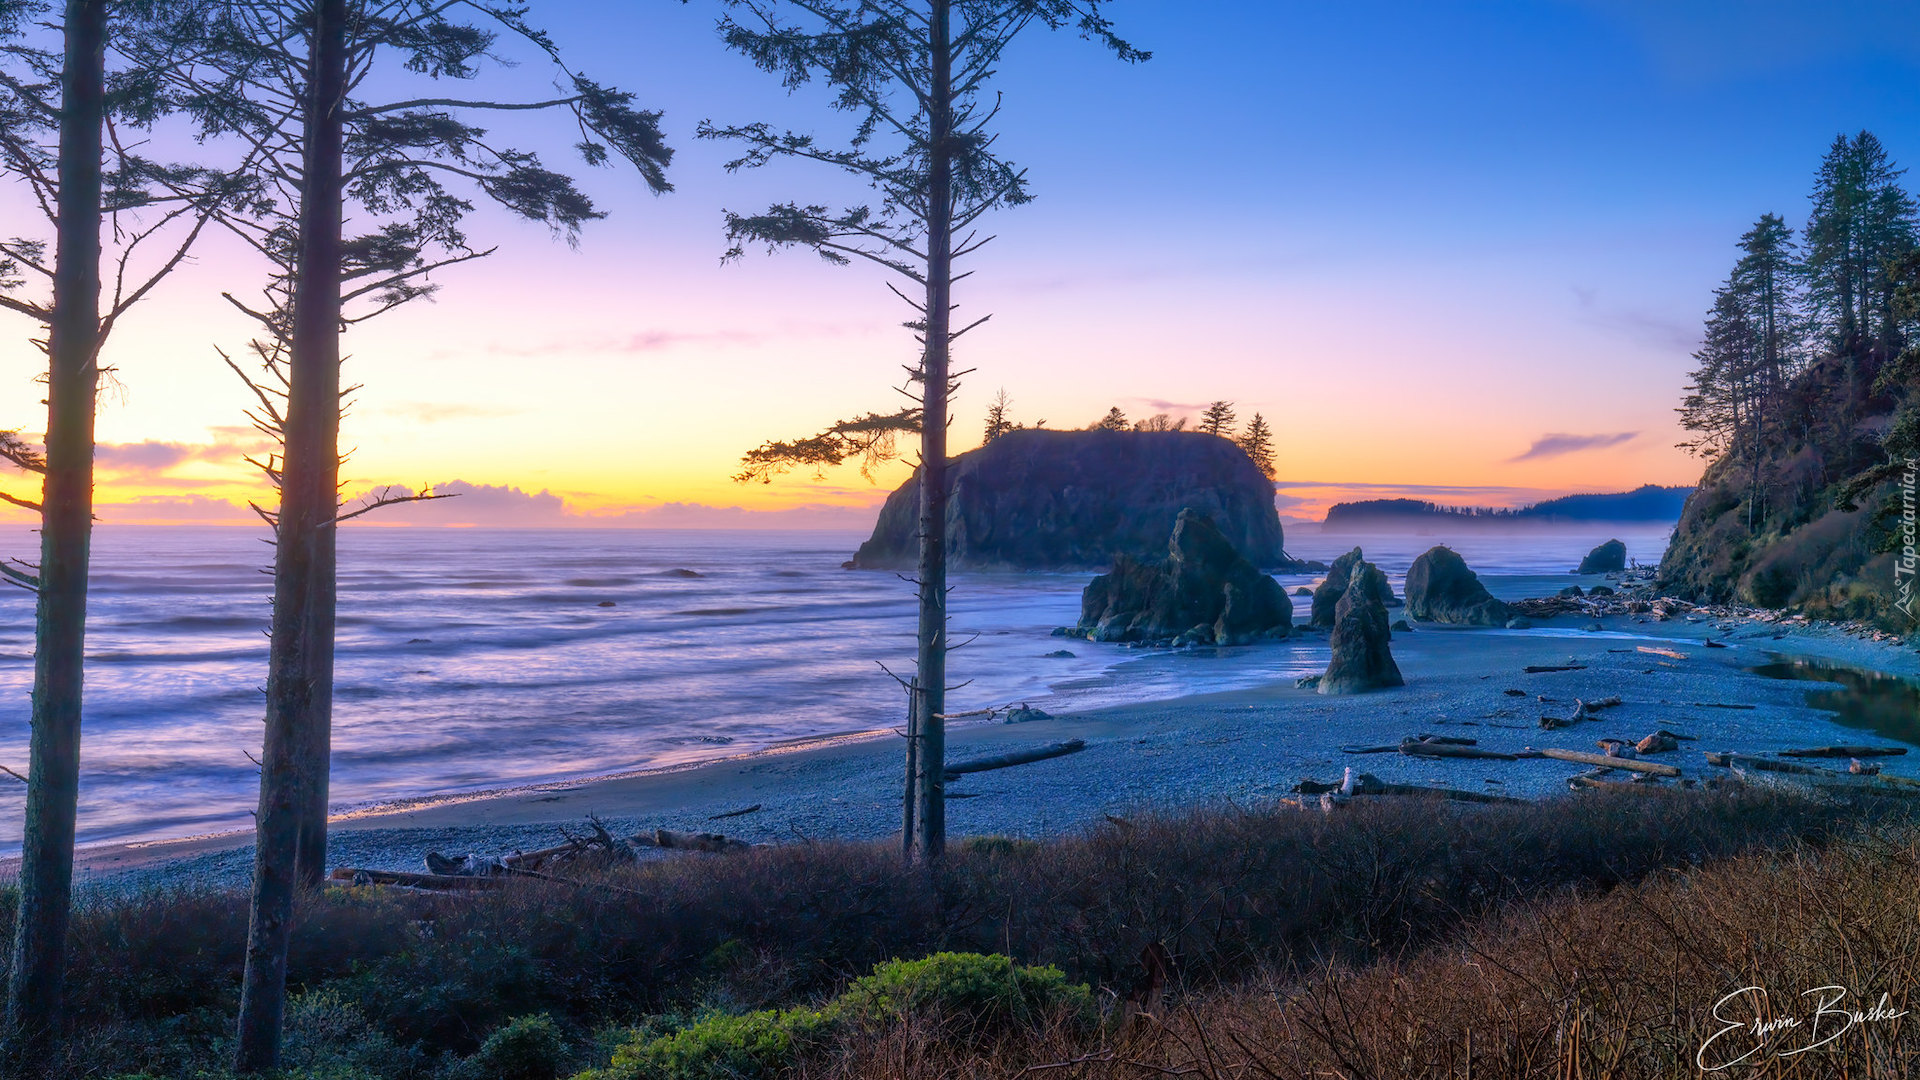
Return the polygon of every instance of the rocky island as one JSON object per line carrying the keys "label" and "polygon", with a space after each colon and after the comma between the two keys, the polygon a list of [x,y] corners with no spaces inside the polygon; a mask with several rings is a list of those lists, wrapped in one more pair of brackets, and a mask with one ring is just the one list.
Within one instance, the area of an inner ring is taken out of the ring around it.
{"label": "rocky island", "polygon": [[[1288,557],[1270,482],[1241,449],[1226,439],[1195,431],[1025,430],[1014,430],[952,460],[952,492],[947,509],[950,566],[957,568],[1038,570],[1105,569],[1118,557],[1153,559],[1162,556],[1181,510],[1190,508],[1206,517],[1235,549],[1261,569],[1299,571],[1324,568]],[[913,565],[917,557],[918,479],[910,479],[888,497],[870,538],[862,545],[848,566],[863,569],[898,569]]]}

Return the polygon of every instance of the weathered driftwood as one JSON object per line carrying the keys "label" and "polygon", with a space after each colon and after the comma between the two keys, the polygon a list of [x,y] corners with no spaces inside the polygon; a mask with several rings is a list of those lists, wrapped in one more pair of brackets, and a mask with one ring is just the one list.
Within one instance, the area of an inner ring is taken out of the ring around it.
{"label": "weathered driftwood", "polygon": [[1513,754],[1488,750],[1472,746],[1414,740],[1407,740],[1400,744],[1399,749],[1402,754],[1410,756],[1505,760],[1518,760]]}
{"label": "weathered driftwood", "polygon": [[945,766],[944,775],[950,777],[1005,768],[1067,755],[1083,750],[1087,745],[1084,740],[1076,739],[1047,747],[981,758]]}
{"label": "weathered driftwood", "polygon": [[1589,702],[1578,698],[1574,699],[1576,706],[1574,719],[1584,719],[1594,717],[1600,710],[1618,706],[1622,704],[1622,699],[1617,696],[1609,696]]}
{"label": "weathered driftwood", "polygon": [[704,851],[709,852],[730,852],[750,849],[752,845],[736,838],[714,833],[689,833],[657,828],[652,834],[637,834],[629,839],[637,845],[657,847],[663,849]]}
{"label": "weathered driftwood", "polygon": [[1871,746],[1850,746],[1840,745],[1779,751],[1780,756],[1799,758],[1852,758],[1906,755],[1908,751],[1903,747]]}
{"label": "weathered driftwood", "polygon": [[1818,776],[1837,776],[1844,775],[1833,770],[1731,752],[1705,752],[1705,758],[1709,764],[1724,767],[1742,766],[1759,770],[1795,775]]}
{"label": "weathered driftwood", "polygon": [[1365,754],[1396,753],[1400,751],[1400,743],[1373,746],[1357,747],[1348,747],[1342,748],[1342,753],[1358,755]]}
{"label": "weathered driftwood", "polygon": [[1686,654],[1676,650],[1659,647],[1647,646],[1637,646],[1636,652],[1661,656],[1673,659],[1687,659]]}
{"label": "weathered driftwood", "polygon": [[1447,800],[1489,804],[1532,805],[1530,800],[1509,796],[1447,788],[1428,787],[1418,785],[1384,784],[1378,788],[1361,792],[1366,795],[1439,797]]}
{"label": "weathered driftwood", "polygon": [[1758,705],[1703,702],[1692,702],[1690,707],[1705,708],[1712,708],[1734,710],[1752,710],[1757,709]]}
{"label": "weathered driftwood", "polygon": [[1551,748],[1546,748],[1539,751],[1543,757],[1583,764],[1622,769],[1664,776],[1681,776],[1681,770],[1675,766],[1642,760],[1616,757],[1600,754]]}
{"label": "weathered driftwood", "polygon": [[404,887],[444,891],[461,891],[491,889],[503,887],[509,879],[509,875],[491,876],[444,875],[341,867],[331,872],[330,879],[360,885],[366,884]]}
{"label": "weathered driftwood", "polygon": [[1659,788],[1664,786],[1656,776],[1644,775],[1639,779],[1609,779],[1583,774],[1570,778],[1567,782],[1570,789],[1582,789],[1617,790],[1621,789],[1642,790]]}
{"label": "weathered driftwood", "polygon": [[709,815],[707,820],[718,820],[742,816],[763,810],[763,804],[754,804],[744,808]]}
{"label": "weathered driftwood", "polygon": [[1477,739],[1423,733],[1415,737],[1422,743],[1469,746],[1477,745]]}
{"label": "weathered driftwood", "polygon": [[1527,673],[1547,673],[1585,670],[1588,665],[1580,664],[1572,664],[1568,665],[1528,665],[1523,670]]}

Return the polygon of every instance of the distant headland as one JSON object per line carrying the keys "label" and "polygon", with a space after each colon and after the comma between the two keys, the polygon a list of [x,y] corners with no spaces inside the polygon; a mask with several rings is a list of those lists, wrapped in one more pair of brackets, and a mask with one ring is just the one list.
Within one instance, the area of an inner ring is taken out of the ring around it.
{"label": "distant headland", "polygon": [[1677,522],[1692,487],[1645,485],[1629,492],[1568,495],[1521,507],[1507,508],[1444,505],[1410,498],[1378,499],[1341,503],[1330,506],[1323,521],[1330,527],[1442,521],[1449,524],[1526,525],[1597,522]]}

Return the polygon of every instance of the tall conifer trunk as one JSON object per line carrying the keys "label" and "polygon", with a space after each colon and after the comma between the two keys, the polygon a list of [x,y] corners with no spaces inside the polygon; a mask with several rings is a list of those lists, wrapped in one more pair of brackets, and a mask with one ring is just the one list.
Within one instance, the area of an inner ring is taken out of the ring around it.
{"label": "tall conifer trunk", "polygon": [[923,860],[941,859],[945,845],[944,758],[947,631],[947,575],[946,542],[948,388],[950,364],[952,253],[952,56],[950,0],[930,0],[931,71],[928,212],[928,262],[920,482],[919,606],[917,684],[920,706],[914,718],[918,732],[920,850]]}
{"label": "tall conifer trunk", "polygon": [[47,424],[29,769],[18,909],[6,1014],[13,1038],[12,1065],[23,1074],[48,1047],[60,1021],[71,895],[81,733],[85,617],[89,571],[101,283],[102,143],[107,0],[67,0],[64,12],[64,57],[61,81],[56,254],[48,348]]}
{"label": "tall conifer trunk", "polygon": [[340,375],[343,105],[347,63],[347,0],[316,0],[303,128],[303,169],[289,357],[289,381],[275,553],[274,594],[253,896],[235,1062],[241,1071],[257,1073],[277,1066],[285,995],[286,964],[295,894],[302,881],[318,881],[323,865],[333,651]]}

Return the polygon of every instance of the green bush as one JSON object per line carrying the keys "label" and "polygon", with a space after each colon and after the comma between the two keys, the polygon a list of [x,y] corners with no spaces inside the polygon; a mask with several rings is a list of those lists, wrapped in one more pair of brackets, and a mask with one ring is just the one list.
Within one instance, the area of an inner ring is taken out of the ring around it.
{"label": "green bush", "polygon": [[1085,1027],[1098,1018],[1092,993],[1086,986],[1072,983],[1057,968],[1020,966],[1002,955],[940,953],[921,960],[885,962],[819,1010],[802,1008],[706,1018],[670,1034],[641,1033],[614,1053],[611,1068],[582,1076],[594,1080],[750,1080],[777,1075],[840,1031],[883,1027],[924,1018],[951,1027],[955,1036],[974,1038],[1042,1018],[1062,1017]]}
{"label": "green bush", "polygon": [[931,1017],[979,1034],[1053,1015],[1088,1024],[1098,1017],[1092,993],[1086,986],[1073,983],[1055,966],[1019,966],[1006,956],[943,952],[917,961],[892,961],[877,966],[872,974],[855,981],[824,1010],[830,1020],[872,1027],[897,1023],[909,1017]]}
{"label": "green bush", "polygon": [[751,1080],[774,1076],[790,1066],[825,1033],[826,1023],[820,1013],[805,1008],[780,1011],[760,1011],[738,1016],[717,1016],[702,1020],[676,1033],[652,1038],[641,1037],[616,1051],[609,1069],[584,1075],[595,1080]]}
{"label": "green bush", "polygon": [[489,1036],[477,1052],[462,1062],[454,1074],[462,1080],[553,1080],[561,1074],[567,1054],[567,1048],[558,1028],[547,1015],[517,1017]]}

